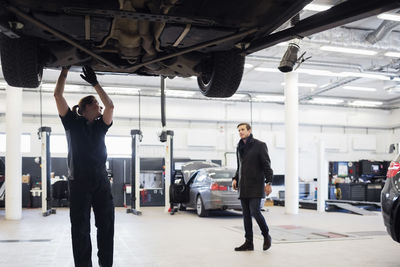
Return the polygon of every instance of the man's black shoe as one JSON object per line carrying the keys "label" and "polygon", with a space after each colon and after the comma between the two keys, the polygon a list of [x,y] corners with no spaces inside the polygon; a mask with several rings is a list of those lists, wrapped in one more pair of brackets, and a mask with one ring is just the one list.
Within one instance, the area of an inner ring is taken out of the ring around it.
{"label": "man's black shoe", "polygon": [[271,237],[269,234],[267,238],[264,237],[263,249],[264,251],[269,249],[271,246]]}
{"label": "man's black shoe", "polygon": [[235,251],[253,251],[254,249],[254,247],[253,242],[246,240],[244,244],[240,246],[235,248]]}

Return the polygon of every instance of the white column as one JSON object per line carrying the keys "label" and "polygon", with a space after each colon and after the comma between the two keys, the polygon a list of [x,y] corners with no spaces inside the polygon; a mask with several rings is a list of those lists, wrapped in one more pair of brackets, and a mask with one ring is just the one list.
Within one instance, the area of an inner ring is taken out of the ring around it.
{"label": "white column", "polygon": [[317,208],[318,212],[325,212],[325,202],[328,197],[328,167],[327,163],[325,159],[325,146],[323,141],[321,140],[318,144],[318,154],[317,152],[318,158],[318,176],[317,189],[318,187],[317,196]]}
{"label": "white column", "polygon": [[285,212],[288,214],[298,214],[299,198],[298,166],[298,73],[294,72],[285,73],[285,86],[284,90],[285,96]]}
{"label": "white column", "polygon": [[20,220],[22,217],[22,169],[21,143],[22,123],[22,88],[18,88],[7,86],[6,89],[6,147],[5,166],[6,170],[5,175],[5,216],[7,220]]}

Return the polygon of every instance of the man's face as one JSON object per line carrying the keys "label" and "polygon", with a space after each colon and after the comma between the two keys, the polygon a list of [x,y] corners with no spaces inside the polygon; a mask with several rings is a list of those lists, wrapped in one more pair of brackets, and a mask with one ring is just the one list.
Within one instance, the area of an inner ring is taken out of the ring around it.
{"label": "man's face", "polygon": [[251,132],[251,129],[249,130],[248,131],[246,125],[241,125],[236,129],[238,129],[239,135],[241,139],[244,139],[250,136]]}

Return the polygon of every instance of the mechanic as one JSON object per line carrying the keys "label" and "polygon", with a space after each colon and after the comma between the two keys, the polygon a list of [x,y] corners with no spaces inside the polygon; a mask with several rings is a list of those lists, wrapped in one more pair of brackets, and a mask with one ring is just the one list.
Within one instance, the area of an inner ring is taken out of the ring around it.
{"label": "mechanic", "polygon": [[65,83],[69,69],[69,67],[63,67],[54,90],[54,95],[59,115],[66,132],[68,144],[68,160],[70,195],[70,214],[73,254],[76,267],[87,267],[92,266],[91,256],[90,221],[91,206],[93,208],[97,230],[97,238],[99,265],[104,267],[112,266],[113,260],[114,216],[114,205],[109,181],[107,176],[106,165],[107,153],[104,138],[112,123],[114,106],[112,101],[100,85],[94,72],[89,66],[84,66],[82,78],[93,86],[105,107],[102,115],[102,108],[94,96],[90,95],[83,98],[71,110],[63,95]]}
{"label": "mechanic", "polygon": [[253,138],[250,124],[246,123],[240,123],[237,127],[241,139],[238,144],[236,153],[237,157],[237,170],[235,176],[232,180],[232,187],[239,190],[239,198],[241,201],[245,233],[245,241],[243,245],[235,248],[235,251],[243,251],[254,250],[253,240],[252,215],[259,226],[264,237],[263,250],[268,250],[271,245],[271,237],[269,234],[269,229],[261,212],[261,199],[272,192],[271,184],[273,173],[270,164],[270,159],[268,153],[268,149],[265,143]]}

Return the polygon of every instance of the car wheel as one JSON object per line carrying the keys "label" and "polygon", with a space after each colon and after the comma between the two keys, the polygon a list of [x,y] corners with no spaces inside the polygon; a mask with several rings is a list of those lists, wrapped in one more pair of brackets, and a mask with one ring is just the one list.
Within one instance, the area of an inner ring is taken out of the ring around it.
{"label": "car wheel", "polygon": [[199,87],[203,95],[210,97],[231,97],[237,90],[241,81],[244,67],[245,57],[234,51],[230,51],[228,52],[217,52],[207,59],[202,62],[201,75],[197,79]]}
{"label": "car wheel", "polygon": [[196,205],[196,211],[198,216],[200,217],[204,217],[208,216],[208,212],[209,211],[205,210],[204,205],[202,199],[200,195],[197,196]]}
{"label": "car wheel", "polygon": [[39,86],[42,80],[43,66],[40,65],[38,59],[38,49],[37,40],[30,38],[24,38],[24,37],[12,39],[2,35],[0,39],[1,57],[1,62],[3,74],[6,81],[10,86],[18,87],[35,88]]}

